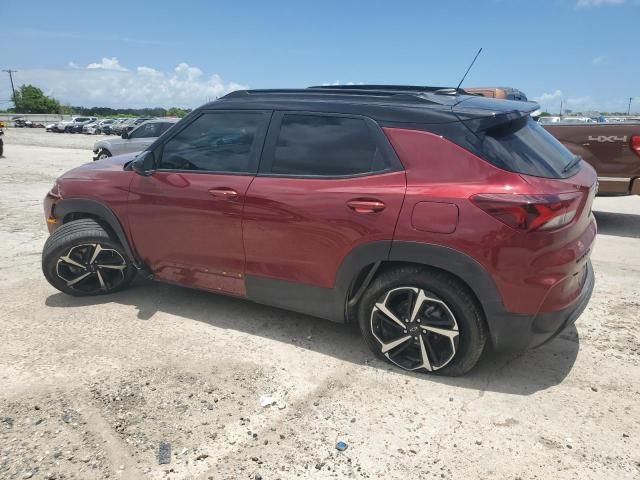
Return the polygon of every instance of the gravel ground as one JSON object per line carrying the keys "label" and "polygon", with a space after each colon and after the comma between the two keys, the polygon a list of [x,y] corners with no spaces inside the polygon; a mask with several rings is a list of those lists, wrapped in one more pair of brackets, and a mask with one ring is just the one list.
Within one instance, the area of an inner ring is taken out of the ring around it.
{"label": "gravel ground", "polygon": [[[640,197],[596,199],[595,208],[600,231],[593,257],[597,282],[592,302],[575,326],[541,349],[515,355],[486,352],[477,368],[465,377],[452,379],[404,373],[373,358],[356,332],[347,327],[227,297],[139,280],[129,290],[105,297],[78,299],[59,293],[46,283],[40,271],[40,252],[46,236],[41,200],[58,174],[90,159],[94,137],[9,129],[0,177],[0,333],[0,478],[102,479],[107,478],[231,479],[350,478],[389,479],[467,478],[528,479],[640,479],[640,207]],[[260,396],[272,394],[274,405],[261,407]],[[344,452],[334,448],[340,439],[349,446]]]}
{"label": "gravel ground", "polygon": [[[91,135],[78,133],[74,134],[46,132],[44,129],[16,128],[5,129],[5,144],[30,146],[51,147],[88,150],[87,160],[91,160],[91,149],[96,141],[110,137],[105,135]],[[5,153],[6,157],[9,154]]]}

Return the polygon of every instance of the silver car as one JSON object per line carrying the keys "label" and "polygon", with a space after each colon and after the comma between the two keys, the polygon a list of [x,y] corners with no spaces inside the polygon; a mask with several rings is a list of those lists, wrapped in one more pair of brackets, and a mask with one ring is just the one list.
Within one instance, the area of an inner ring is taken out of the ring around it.
{"label": "silver car", "polygon": [[144,122],[129,132],[125,132],[119,137],[108,138],[100,140],[95,143],[93,148],[94,156],[93,160],[97,160],[117,155],[142,151],[152,144],[158,137],[178,121],[178,119],[158,119]]}

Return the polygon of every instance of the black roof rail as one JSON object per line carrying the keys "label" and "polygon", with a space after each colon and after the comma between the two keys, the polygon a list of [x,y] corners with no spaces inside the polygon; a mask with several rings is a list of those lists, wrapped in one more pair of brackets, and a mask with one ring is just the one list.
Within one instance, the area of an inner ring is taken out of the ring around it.
{"label": "black roof rail", "polygon": [[335,85],[313,86],[307,88],[312,89],[337,90],[355,90],[378,91],[402,92],[434,93],[439,94],[452,94],[454,93],[467,94],[463,89],[456,89],[453,87],[427,86],[403,85],[368,84],[359,84],[357,85]]}
{"label": "black roof rail", "polygon": [[241,90],[232,92],[226,95],[227,98],[244,96],[257,95],[282,94],[313,95],[349,95],[372,96],[390,96],[402,93],[406,94],[417,93],[422,93],[415,91],[394,91],[381,89],[379,90],[352,89],[342,89],[338,90],[330,89],[326,89],[319,87],[309,87],[311,88],[293,89],[261,89]]}
{"label": "black roof rail", "polygon": [[371,88],[349,88],[350,86],[345,86],[343,88],[312,87],[301,89],[262,89],[242,90],[234,91],[220,98],[235,98],[268,95],[304,95],[318,96],[325,95],[375,97],[385,97],[392,98],[396,100],[409,100],[415,102],[439,103],[432,98],[430,99],[422,94],[427,93],[438,94],[443,93],[450,94],[455,93],[455,89],[444,89],[437,87],[416,87],[398,86],[398,88],[387,88],[390,86],[380,85],[367,85]]}

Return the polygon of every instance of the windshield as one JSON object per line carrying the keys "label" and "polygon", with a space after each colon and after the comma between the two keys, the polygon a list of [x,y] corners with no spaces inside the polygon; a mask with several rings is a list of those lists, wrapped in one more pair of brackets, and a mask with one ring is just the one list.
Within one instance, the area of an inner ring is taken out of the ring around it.
{"label": "windshield", "polygon": [[483,150],[488,160],[496,166],[513,172],[540,177],[553,178],[565,178],[574,174],[579,162],[575,162],[576,166],[564,171],[575,158],[573,154],[534,120],[527,116],[498,126],[488,130],[483,141]]}

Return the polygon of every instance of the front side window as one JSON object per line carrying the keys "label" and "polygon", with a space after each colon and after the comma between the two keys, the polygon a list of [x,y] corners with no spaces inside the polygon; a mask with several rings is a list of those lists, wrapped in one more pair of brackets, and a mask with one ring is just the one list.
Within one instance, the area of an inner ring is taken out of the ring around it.
{"label": "front side window", "polygon": [[131,132],[129,138],[150,138],[159,136],[158,130],[159,124],[157,123],[147,123],[140,126]]}
{"label": "front side window", "polygon": [[172,126],[174,125],[174,123],[170,123],[169,122],[165,123],[158,123],[157,126],[157,136],[159,136],[161,135]]}
{"label": "front side window", "polygon": [[256,172],[255,149],[256,141],[260,136],[266,121],[266,115],[262,113],[244,112],[216,112],[203,114],[167,142],[164,147],[160,164],[161,169],[247,173]]}
{"label": "front side window", "polygon": [[386,166],[382,153],[377,146],[371,131],[363,119],[309,114],[284,114],[274,152],[270,173],[288,175],[321,176],[340,176],[362,174],[384,170]]}

